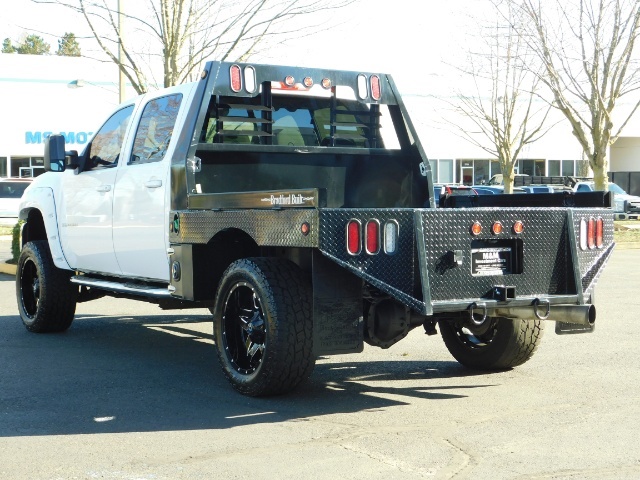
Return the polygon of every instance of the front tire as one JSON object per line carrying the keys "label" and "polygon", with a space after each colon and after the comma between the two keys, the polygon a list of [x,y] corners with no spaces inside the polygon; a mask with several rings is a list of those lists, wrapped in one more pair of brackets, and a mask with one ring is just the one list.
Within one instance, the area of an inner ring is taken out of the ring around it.
{"label": "front tire", "polygon": [[445,345],[454,358],[460,363],[470,368],[490,370],[500,370],[509,369],[523,364],[531,358],[539,346],[542,337],[544,324],[540,321],[513,320],[505,318],[487,318],[482,325],[471,325],[458,319],[440,320],[439,325]]}
{"label": "front tire", "polygon": [[236,261],[227,268],[220,283],[214,306],[214,338],[218,356],[223,372],[234,388],[241,393],[250,396],[262,396],[280,394],[290,391],[310,375],[315,363],[312,351],[312,295],[309,283],[297,266],[287,260],[271,258],[248,258]]}
{"label": "front tire", "polygon": [[39,333],[61,332],[68,329],[74,318],[78,288],[70,282],[72,272],[56,268],[53,262],[47,241],[34,241],[26,244],[23,248],[17,264],[16,279],[16,290],[18,307],[21,318],[28,331]]}

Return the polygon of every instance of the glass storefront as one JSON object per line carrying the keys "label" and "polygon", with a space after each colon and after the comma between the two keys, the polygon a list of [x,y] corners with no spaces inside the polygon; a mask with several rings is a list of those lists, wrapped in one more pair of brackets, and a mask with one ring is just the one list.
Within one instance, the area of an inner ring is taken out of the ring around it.
{"label": "glass storefront", "polygon": [[43,157],[13,156],[9,157],[0,157],[0,177],[34,177],[39,175],[44,172],[44,162]]}

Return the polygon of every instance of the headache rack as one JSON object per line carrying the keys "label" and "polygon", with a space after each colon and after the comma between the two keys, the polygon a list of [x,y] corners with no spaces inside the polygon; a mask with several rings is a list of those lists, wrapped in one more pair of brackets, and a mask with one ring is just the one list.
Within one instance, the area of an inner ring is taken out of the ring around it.
{"label": "headache rack", "polygon": [[[262,82],[260,93],[254,97],[212,96],[207,113],[201,137],[203,143],[308,146],[383,148],[383,143],[380,137],[380,106],[376,104],[369,104],[338,98],[336,85],[324,91],[330,95],[314,96],[310,93],[302,94],[298,89],[277,87],[281,94],[273,94],[273,82]],[[287,90],[291,90],[293,94],[287,95]],[[285,113],[277,111],[287,109]]]}

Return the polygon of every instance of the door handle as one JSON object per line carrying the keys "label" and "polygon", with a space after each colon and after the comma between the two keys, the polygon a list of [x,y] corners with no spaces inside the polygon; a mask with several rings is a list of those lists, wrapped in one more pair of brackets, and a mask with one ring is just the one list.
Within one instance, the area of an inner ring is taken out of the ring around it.
{"label": "door handle", "polygon": [[155,179],[157,180],[150,180],[144,183],[144,186],[148,188],[157,188],[162,186],[162,182],[163,181]]}
{"label": "door handle", "polygon": [[96,190],[99,192],[109,192],[111,189],[111,185],[101,185],[96,188]]}

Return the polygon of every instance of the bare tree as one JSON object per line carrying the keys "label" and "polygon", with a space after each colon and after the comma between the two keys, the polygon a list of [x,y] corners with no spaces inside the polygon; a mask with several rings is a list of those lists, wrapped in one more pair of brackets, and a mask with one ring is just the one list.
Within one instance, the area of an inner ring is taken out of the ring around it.
{"label": "bare tree", "polygon": [[[127,11],[119,12],[116,0],[31,0],[37,3],[53,3],[67,8],[82,16],[102,51],[118,66],[138,93],[144,93],[149,87],[149,77],[153,76],[154,66],[161,64],[163,86],[167,87],[191,80],[197,75],[204,60],[214,58],[218,60],[245,61],[263,44],[269,39],[283,39],[305,35],[320,27],[299,20],[320,12],[341,8],[356,0],[327,0],[323,2],[308,0],[149,0],[135,2],[136,14]],[[125,35],[119,26],[118,17],[120,13],[136,32],[135,36]],[[121,46],[123,55],[117,55]]]}
{"label": "bare tree", "polygon": [[640,31],[640,0],[544,0],[513,0],[528,21],[518,26],[523,35],[527,35],[531,46],[544,66],[544,74],[540,77],[550,90],[554,98],[554,104],[566,117],[593,171],[596,189],[607,190],[609,164],[608,151],[639,106],[640,102],[635,100],[624,114],[615,129],[614,110],[624,96],[638,92],[640,85],[638,64],[633,55],[636,40]]}
{"label": "bare tree", "polygon": [[[463,138],[498,159],[502,171],[505,193],[513,193],[514,167],[524,147],[536,141],[549,131],[545,124],[550,108],[549,104],[541,99],[537,93],[539,82],[538,77],[530,72],[531,60],[526,43],[519,33],[509,22],[503,23],[499,22],[483,31],[481,43],[475,42],[475,50],[469,52],[466,64],[461,70],[464,75],[471,80],[474,93],[460,89],[455,102],[448,102],[457,113],[468,120],[467,124],[451,122]],[[508,19],[513,17],[512,10],[505,13]],[[468,127],[469,121],[473,127]]]}

